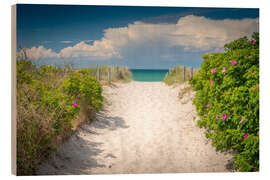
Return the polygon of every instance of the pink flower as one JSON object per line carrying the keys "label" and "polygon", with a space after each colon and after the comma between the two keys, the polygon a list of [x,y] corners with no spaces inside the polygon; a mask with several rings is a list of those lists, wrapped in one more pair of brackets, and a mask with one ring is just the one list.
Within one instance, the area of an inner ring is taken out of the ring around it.
{"label": "pink flower", "polygon": [[223,67],[223,68],[222,72],[225,73],[226,71],[226,67]]}
{"label": "pink flower", "polygon": [[216,69],[217,68],[214,68],[210,71],[213,73],[215,73]]}
{"label": "pink flower", "polygon": [[255,44],[255,40],[251,40],[251,44]]}
{"label": "pink flower", "polygon": [[36,104],[40,104],[39,100],[38,102],[37,100]]}
{"label": "pink flower", "polygon": [[248,56],[249,60],[251,57],[252,56]]}
{"label": "pink flower", "polygon": [[73,104],[74,107],[77,107],[77,104]]}
{"label": "pink flower", "polygon": [[224,74],[225,75],[226,75],[225,71]]}
{"label": "pink flower", "polygon": [[211,85],[213,82],[213,80],[210,80]]}
{"label": "pink flower", "polygon": [[245,134],[243,137],[245,140],[248,136],[248,134]]}
{"label": "pink flower", "polygon": [[228,116],[228,115],[224,113],[222,116],[222,119],[225,120]]}
{"label": "pink flower", "polygon": [[216,119],[220,118],[219,117],[218,113],[217,115],[216,113]]}
{"label": "pink flower", "polygon": [[231,63],[232,65],[236,65],[237,63],[237,61],[232,61]]}
{"label": "pink flower", "polygon": [[208,104],[207,103],[206,108],[210,107],[210,104]]}
{"label": "pink flower", "polygon": [[243,123],[244,121],[244,119],[242,119],[241,118],[240,123]]}

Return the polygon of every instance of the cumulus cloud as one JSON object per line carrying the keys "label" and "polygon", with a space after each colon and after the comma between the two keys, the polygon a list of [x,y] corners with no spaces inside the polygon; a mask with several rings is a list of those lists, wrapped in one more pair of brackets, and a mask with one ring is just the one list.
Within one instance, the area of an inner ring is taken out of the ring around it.
{"label": "cumulus cloud", "polygon": [[29,59],[35,60],[37,59],[58,57],[58,54],[51,49],[47,49],[42,46],[38,46],[40,47],[35,47],[23,49],[19,52],[18,56],[19,58],[23,57]]}
{"label": "cumulus cloud", "polygon": [[93,45],[91,45],[87,44],[83,41],[73,46],[70,46],[65,48],[60,51],[59,56],[61,58],[80,57],[93,57],[101,59],[108,59],[113,57],[117,58],[121,58],[120,54],[116,51],[114,45],[113,47],[111,41],[103,38],[100,40],[94,41]]}
{"label": "cumulus cloud", "polygon": [[171,33],[173,34],[172,42],[173,44],[183,46],[188,50],[194,48],[201,50],[206,50],[214,48],[220,48],[224,46],[224,44],[244,36],[251,36],[253,32],[257,32],[259,27],[259,19],[251,19],[233,20],[229,19],[219,20],[214,20],[203,17],[191,16],[187,16],[180,19],[176,25],[175,31]]}
{"label": "cumulus cloud", "polygon": [[148,24],[141,22],[136,22],[133,24],[128,25],[128,27],[120,28],[112,28],[105,30],[104,38],[111,41],[111,42],[115,47],[120,48],[125,46],[130,43],[142,44],[147,43],[152,43],[157,42],[165,44],[169,47],[176,46],[182,46],[187,51],[196,49],[206,51],[215,48],[220,48],[224,46],[224,44],[244,36],[250,36],[254,31],[258,31],[258,19],[251,19],[233,20],[229,19],[219,20],[214,20],[203,17],[200,17],[191,15],[179,19],[177,24]]}
{"label": "cumulus cloud", "polygon": [[176,56],[184,52],[196,52],[212,50],[215,51],[223,49],[224,44],[244,36],[251,36],[253,32],[258,31],[259,27],[259,19],[247,19],[235,20],[231,19],[217,20],[196,16],[190,15],[180,18],[176,24],[155,24],[139,22],[135,22],[126,27],[114,28],[109,28],[104,30],[104,36],[100,40],[96,40],[90,45],[83,41],[75,45],[64,48],[57,54],[50,49],[45,49],[41,46],[37,48],[34,47],[29,50],[29,56],[34,58],[51,57],[69,58],[84,57],[99,59],[109,59],[114,58],[119,59],[131,56],[136,56],[136,58],[151,56],[156,56],[156,58]]}

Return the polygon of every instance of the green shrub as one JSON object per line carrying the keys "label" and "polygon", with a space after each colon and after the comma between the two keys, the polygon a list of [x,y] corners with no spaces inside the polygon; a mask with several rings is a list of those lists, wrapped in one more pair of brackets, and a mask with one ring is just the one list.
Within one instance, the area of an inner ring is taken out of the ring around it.
{"label": "green shrub", "polygon": [[241,171],[259,171],[259,33],[254,33],[251,40],[245,37],[225,45],[225,53],[210,53],[203,56],[203,61],[201,67],[198,72],[190,81],[196,93],[194,103],[200,118],[198,125],[207,129],[206,136],[213,140],[213,144],[217,150],[226,151],[231,149],[235,152],[234,159],[234,167]]}
{"label": "green shrub", "polygon": [[[100,83],[96,81],[94,77],[89,76],[84,69],[77,71],[78,70],[56,68],[56,67],[43,65],[38,68],[29,61],[24,60],[22,61],[17,61],[17,135],[17,171],[18,175],[28,175],[35,174],[35,168],[45,159],[69,136],[73,129],[73,125],[78,123],[79,114],[81,113],[84,105],[85,105],[94,112],[99,110],[102,107],[103,103],[102,91]],[[89,113],[87,115],[89,120],[93,114]]]}
{"label": "green shrub", "polygon": [[73,73],[64,81],[63,86],[64,91],[68,94],[73,96],[81,101],[85,102],[96,111],[97,111],[103,106],[103,102],[102,89],[100,83],[96,81],[94,77],[84,75],[84,73],[82,72],[77,72]]}
{"label": "green shrub", "polygon": [[16,71],[17,77],[17,84],[21,84],[25,83],[27,84],[31,83],[32,78],[30,72],[31,74],[32,69],[36,68],[35,67],[31,62],[32,61],[20,60],[22,61],[17,61]]}

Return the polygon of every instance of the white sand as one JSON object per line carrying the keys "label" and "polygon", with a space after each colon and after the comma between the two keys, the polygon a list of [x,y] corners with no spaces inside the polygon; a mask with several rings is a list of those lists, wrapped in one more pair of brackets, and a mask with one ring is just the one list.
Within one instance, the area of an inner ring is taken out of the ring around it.
{"label": "white sand", "polygon": [[196,120],[192,117],[196,116],[195,108],[190,99],[195,93],[192,93],[180,101],[178,97],[179,88],[183,87],[174,88],[166,86],[163,82],[133,82],[125,84],[117,84],[118,88],[112,88],[106,87],[104,93],[107,98],[107,103],[103,110],[97,115],[96,121],[91,124],[85,124],[71,137],[53,157],[42,165],[37,172],[39,174],[93,174],[128,173],[169,173],[192,172],[224,172],[229,171],[226,167],[232,158],[230,154],[217,153],[210,143],[205,137],[202,129],[196,127]]}

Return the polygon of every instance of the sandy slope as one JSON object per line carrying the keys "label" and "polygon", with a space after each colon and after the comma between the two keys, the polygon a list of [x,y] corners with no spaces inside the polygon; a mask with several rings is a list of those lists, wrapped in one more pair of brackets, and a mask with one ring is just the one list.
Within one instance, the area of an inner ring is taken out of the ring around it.
{"label": "sandy slope", "polygon": [[41,166],[37,173],[40,174],[89,174],[112,173],[165,173],[188,172],[220,172],[228,171],[228,163],[232,155],[217,153],[204,136],[203,131],[195,126],[195,122],[194,118],[196,115],[194,107],[186,97],[180,101],[177,97],[180,87],[176,88],[169,87],[161,82],[132,82],[125,84],[117,84],[119,88],[105,88],[104,92],[107,99],[107,104],[101,112],[97,116],[97,120],[93,123],[84,125],[63,145],[59,152]]}

